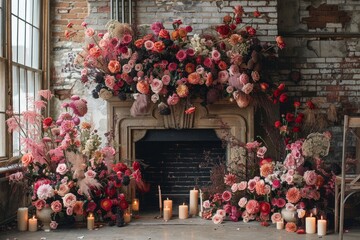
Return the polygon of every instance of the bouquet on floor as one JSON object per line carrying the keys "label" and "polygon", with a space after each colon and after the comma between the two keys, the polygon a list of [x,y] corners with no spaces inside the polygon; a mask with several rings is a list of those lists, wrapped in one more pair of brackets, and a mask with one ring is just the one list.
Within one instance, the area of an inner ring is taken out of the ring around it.
{"label": "bouquet on floor", "polygon": [[101,138],[90,123],[81,119],[87,114],[87,101],[76,96],[72,96],[70,101],[61,105],[65,110],[56,120],[51,117],[45,117],[41,114],[45,111],[52,94],[47,90],[41,90],[37,99],[29,100],[30,109],[18,114],[8,110],[9,117],[7,121],[9,132],[16,133],[20,136],[22,156],[21,160],[23,171],[15,173],[9,176],[10,181],[26,181],[29,187],[28,192],[36,209],[40,210],[49,206],[53,212],[52,216],[53,222],[51,227],[56,228],[58,221],[71,216],[85,216],[92,212],[100,220],[115,221],[118,209],[125,210],[128,206],[127,199],[121,188],[128,185],[132,179],[141,181],[140,165],[137,161],[133,163],[132,169],[123,163],[115,161],[115,150],[109,142],[103,146]]}

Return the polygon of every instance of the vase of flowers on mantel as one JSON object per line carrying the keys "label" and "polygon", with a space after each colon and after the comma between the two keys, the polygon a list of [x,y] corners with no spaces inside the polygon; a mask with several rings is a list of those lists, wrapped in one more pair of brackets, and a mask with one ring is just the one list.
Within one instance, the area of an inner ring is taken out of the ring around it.
{"label": "vase of flowers on mantel", "polygon": [[283,209],[282,207],[281,213],[282,219],[286,222],[296,222],[297,220],[297,213],[296,209],[287,209],[285,206]]}
{"label": "vase of flowers on mantel", "polygon": [[36,215],[39,220],[41,221],[42,225],[42,229],[45,231],[49,231],[51,229],[50,224],[52,220],[52,216],[53,210],[49,206],[41,209],[37,209],[36,211]]}

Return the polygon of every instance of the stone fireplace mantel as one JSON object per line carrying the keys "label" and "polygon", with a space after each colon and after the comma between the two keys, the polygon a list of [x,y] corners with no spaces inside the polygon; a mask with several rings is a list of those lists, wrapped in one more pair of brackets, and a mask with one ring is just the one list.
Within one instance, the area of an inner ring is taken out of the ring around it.
{"label": "stone fireplace mantel", "polygon": [[[214,129],[218,137],[222,140],[230,130],[231,135],[243,143],[253,140],[254,136],[254,111],[252,107],[248,107],[244,109],[239,108],[235,102],[221,101],[204,107],[200,104],[200,100],[192,102],[193,106],[197,108],[193,114],[188,115],[184,113],[186,104],[180,103],[171,108],[171,115],[164,116],[160,115],[156,104],[151,105],[147,113],[142,116],[134,117],[130,116],[130,111],[133,101],[122,101],[114,97],[108,100],[108,130],[113,130],[115,135],[115,142],[121,146],[117,149],[119,153],[117,158],[130,161],[135,160],[135,143],[144,137],[147,130],[166,129]],[[240,157],[241,153],[238,147],[231,146],[231,148],[229,143],[226,150],[228,163]]]}

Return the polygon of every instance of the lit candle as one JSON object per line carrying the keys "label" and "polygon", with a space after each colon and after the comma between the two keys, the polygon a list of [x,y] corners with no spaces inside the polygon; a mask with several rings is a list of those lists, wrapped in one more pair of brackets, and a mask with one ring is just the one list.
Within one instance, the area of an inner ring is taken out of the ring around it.
{"label": "lit candle", "polygon": [[199,216],[202,217],[203,209],[203,203],[202,192],[200,188],[199,192],[200,196],[200,211]]}
{"label": "lit candle", "polygon": [[135,197],[132,203],[132,210],[135,211],[139,211],[139,200],[136,198]]}
{"label": "lit candle", "polygon": [[25,231],[27,230],[28,220],[28,208],[26,207],[22,207],[24,208],[19,208],[17,212],[17,216],[18,228],[19,231]]}
{"label": "lit candle", "polygon": [[167,221],[171,219],[171,212],[170,208],[164,205],[164,211],[163,216],[165,221]]}
{"label": "lit candle", "polygon": [[305,221],[306,227],[305,225],[306,233],[312,234],[316,232],[316,218],[311,216],[313,215],[311,213],[310,217],[306,217]]}
{"label": "lit candle", "polygon": [[130,223],[131,221],[131,214],[129,212],[125,212],[124,215],[124,222],[126,223]]}
{"label": "lit candle", "polygon": [[[173,202],[171,199],[170,201],[168,197],[167,200],[164,200],[164,206],[163,204],[165,210],[165,206],[166,207],[170,209],[170,219],[172,216]],[[165,211],[164,212],[165,214]]]}
{"label": "lit candle", "polygon": [[91,212],[87,218],[87,227],[89,230],[93,230],[94,228],[95,221],[94,217],[92,213]]}
{"label": "lit candle", "polygon": [[198,190],[195,189],[195,188],[192,190],[190,190],[190,215],[197,215],[198,211]]}
{"label": "lit candle", "polygon": [[321,215],[321,220],[320,218],[317,222],[317,233],[319,236],[323,236],[326,235],[327,229],[327,222]]}
{"label": "lit candle", "polygon": [[284,228],[284,221],[282,220],[278,221],[276,223],[276,229],[281,230]]}
{"label": "lit candle", "polygon": [[30,232],[34,232],[38,230],[37,218],[36,220],[35,216],[32,217],[34,218],[30,218],[28,222],[28,229]]}
{"label": "lit candle", "polygon": [[186,204],[184,202],[183,205],[179,205],[179,219],[187,219],[188,217],[188,205],[184,205]]}

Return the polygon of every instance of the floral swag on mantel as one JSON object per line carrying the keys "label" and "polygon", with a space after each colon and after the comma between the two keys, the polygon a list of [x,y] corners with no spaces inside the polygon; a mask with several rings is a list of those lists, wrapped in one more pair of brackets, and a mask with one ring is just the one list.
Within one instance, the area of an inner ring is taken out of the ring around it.
{"label": "floral swag on mantel", "polygon": [[[237,103],[240,108],[245,108],[251,103],[262,106],[269,102],[284,102],[287,98],[283,84],[274,84],[267,76],[265,68],[273,68],[277,55],[275,46],[268,43],[261,43],[256,35],[256,30],[251,25],[242,23],[243,16],[261,18],[262,13],[255,11],[252,16],[244,13],[242,6],[235,6],[233,14],[224,16],[222,25],[212,27],[203,34],[192,34],[192,26],[182,26],[182,20],[175,20],[172,25],[174,31],[168,31],[161,22],[156,22],[151,25],[152,32],[148,33],[144,27],[136,29],[127,24],[121,24],[115,21],[110,21],[107,25],[107,31],[97,33],[85,23],[82,24],[85,29],[86,45],[75,60],[76,64],[82,64],[81,80],[84,84],[94,87],[92,94],[94,98],[108,99],[117,95],[121,100],[125,100],[131,95],[135,100],[130,112],[132,116],[142,115],[147,111],[151,101],[157,104],[161,114],[166,115],[171,113],[169,106],[178,104],[182,101],[187,106],[185,113],[190,114],[196,110],[191,103],[192,98],[201,98],[203,107],[224,98]],[[276,38],[277,48],[284,48],[285,44],[280,36]],[[71,30],[71,22],[68,29],[65,33],[69,38],[77,33]]]}

